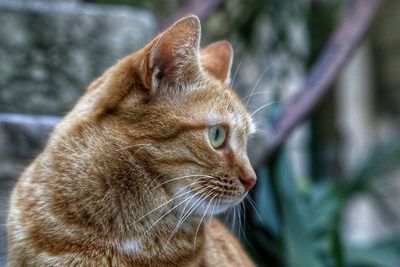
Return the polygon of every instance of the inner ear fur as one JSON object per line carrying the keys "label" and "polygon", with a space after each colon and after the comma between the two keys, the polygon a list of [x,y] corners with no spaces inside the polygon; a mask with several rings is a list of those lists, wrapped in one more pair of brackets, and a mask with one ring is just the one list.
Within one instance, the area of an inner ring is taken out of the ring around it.
{"label": "inner ear fur", "polygon": [[223,41],[214,42],[209,45],[201,50],[201,63],[204,69],[213,76],[224,83],[230,83],[230,74],[233,58],[233,49],[231,45],[228,41],[223,40]]}
{"label": "inner ear fur", "polygon": [[145,49],[145,56],[143,60],[141,71],[142,82],[147,89],[152,90],[156,90],[162,84],[175,86],[189,83],[198,77],[201,72],[201,68],[199,62],[199,55],[200,33],[201,31],[199,19],[193,15],[184,18],[178,21],[165,31],[156,37]]}

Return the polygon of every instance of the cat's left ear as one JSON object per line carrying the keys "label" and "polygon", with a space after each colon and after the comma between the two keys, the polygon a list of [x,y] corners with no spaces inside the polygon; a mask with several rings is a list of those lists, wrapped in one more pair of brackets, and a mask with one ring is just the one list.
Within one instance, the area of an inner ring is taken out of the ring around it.
{"label": "cat's left ear", "polygon": [[233,49],[231,45],[228,41],[219,41],[211,44],[201,50],[201,61],[202,65],[205,70],[216,78],[224,83],[230,83],[230,74],[233,58]]}
{"label": "cat's left ear", "polygon": [[201,73],[199,50],[200,36],[200,21],[196,16],[192,15],[177,21],[169,28],[154,39],[145,49],[146,53],[141,70],[143,85],[153,93],[161,87],[178,88],[182,88],[198,79]]}

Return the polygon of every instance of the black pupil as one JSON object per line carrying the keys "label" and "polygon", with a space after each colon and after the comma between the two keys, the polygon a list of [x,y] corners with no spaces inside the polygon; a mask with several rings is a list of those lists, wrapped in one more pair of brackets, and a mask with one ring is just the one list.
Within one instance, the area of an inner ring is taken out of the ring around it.
{"label": "black pupil", "polygon": [[220,134],[220,130],[218,127],[215,132],[215,140],[219,140]]}

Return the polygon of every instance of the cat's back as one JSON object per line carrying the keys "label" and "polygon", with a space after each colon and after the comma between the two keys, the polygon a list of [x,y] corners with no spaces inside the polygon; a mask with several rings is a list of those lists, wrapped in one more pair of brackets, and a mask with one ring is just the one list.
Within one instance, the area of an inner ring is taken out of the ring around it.
{"label": "cat's back", "polygon": [[32,186],[31,181],[33,173],[33,163],[25,170],[18,180],[18,181],[12,192],[10,199],[9,210],[7,221],[8,247],[8,266],[25,266],[29,265],[29,254],[33,253],[30,248],[29,244],[27,227],[23,225],[24,219],[24,206],[29,205],[30,197],[25,193]]}

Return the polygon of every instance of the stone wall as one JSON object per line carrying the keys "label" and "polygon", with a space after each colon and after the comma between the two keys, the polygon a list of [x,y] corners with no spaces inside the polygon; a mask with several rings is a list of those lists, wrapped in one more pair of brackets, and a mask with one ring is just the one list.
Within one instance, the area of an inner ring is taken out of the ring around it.
{"label": "stone wall", "polygon": [[66,2],[49,3],[32,1],[28,2],[0,1],[0,59],[0,112],[38,114],[55,114],[62,115],[67,111],[81,94],[87,83],[100,74],[118,59],[140,48],[152,37],[155,27],[154,19],[145,11],[134,10],[126,7],[88,5]]}
{"label": "stone wall", "polygon": [[120,6],[111,6],[92,4],[83,4],[76,1],[30,1],[0,0],[0,159],[0,266],[5,266],[6,259],[5,222],[9,194],[17,177],[29,162],[39,153],[47,139],[49,133],[59,119],[59,115],[65,114],[82,93],[88,83],[119,59],[143,46],[155,34],[156,26],[153,16],[149,12]]}

